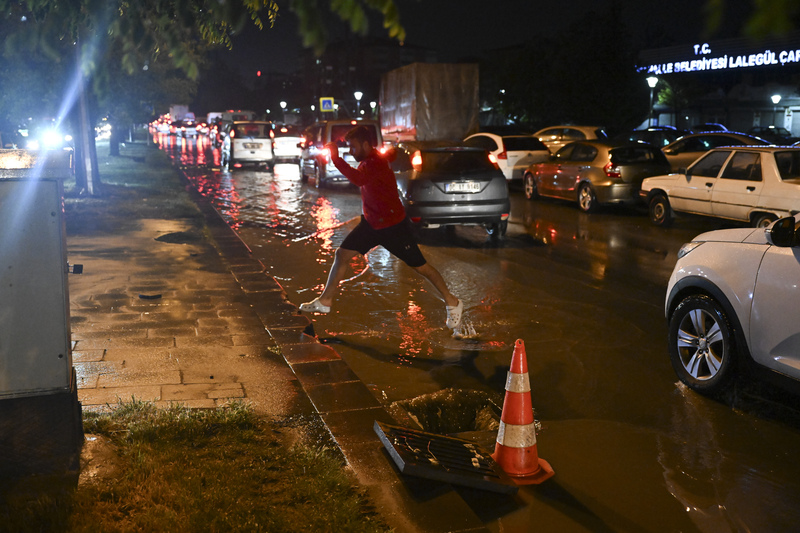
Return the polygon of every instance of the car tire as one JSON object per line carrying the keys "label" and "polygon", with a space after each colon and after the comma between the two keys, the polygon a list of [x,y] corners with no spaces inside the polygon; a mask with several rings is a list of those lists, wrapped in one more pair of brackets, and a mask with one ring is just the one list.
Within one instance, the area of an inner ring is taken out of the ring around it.
{"label": "car tire", "polygon": [[711,396],[719,395],[730,385],[735,372],[736,354],[734,331],[726,314],[717,301],[705,295],[693,295],[684,298],[676,308],[670,319],[668,338],[670,358],[673,368],[681,381],[697,392]]}
{"label": "car tire", "polygon": [[526,199],[531,200],[537,199],[539,196],[535,178],[532,173],[525,173],[523,177],[523,189]]}
{"label": "car tire", "polygon": [[768,226],[778,218],[774,215],[770,213],[761,213],[753,217],[753,221],[752,226],[756,228],[764,228]]}
{"label": "car tire", "polygon": [[320,168],[319,165],[315,165],[314,169],[315,181],[315,186],[317,189],[321,189],[325,187],[325,173],[324,169]]}
{"label": "car tire", "polygon": [[586,213],[590,213],[595,211],[597,207],[597,198],[591,186],[588,183],[584,183],[579,186],[577,199],[579,208]]}
{"label": "car tire", "polygon": [[648,204],[649,217],[652,223],[657,226],[666,227],[672,223],[674,217],[673,216],[668,198],[663,193],[656,193],[650,200]]}

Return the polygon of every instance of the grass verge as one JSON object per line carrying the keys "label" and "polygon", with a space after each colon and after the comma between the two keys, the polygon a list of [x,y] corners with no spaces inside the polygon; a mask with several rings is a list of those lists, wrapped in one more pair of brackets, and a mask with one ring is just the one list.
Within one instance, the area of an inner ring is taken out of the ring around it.
{"label": "grass verge", "polygon": [[333,450],[297,444],[287,449],[281,440],[281,424],[258,416],[245,403],[234,403],[216,410],[194,411],[178,406],[159,410],[149,402],[129,401],[106,413],[85,413],[84,427],[87,434],[106,440],[114,456],[105,458],[104,474],[80,483],[77,488],[40,492],[31,497],[21,490],[6,490],[0,505],[0,529],[4,531],[125,532],[129,531],[246,532],[343,531],[368,532],[388,531]]}

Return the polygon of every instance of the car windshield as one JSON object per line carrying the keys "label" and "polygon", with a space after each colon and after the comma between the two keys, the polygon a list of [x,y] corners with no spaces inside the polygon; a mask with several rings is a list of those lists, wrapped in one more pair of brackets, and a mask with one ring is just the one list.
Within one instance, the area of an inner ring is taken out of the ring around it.
{"label": "car windshield", "polygon": [[235,124],[234,128],[235,132],[234,137],[268,138],[269,136],[270,124],[248,123],[243,123],[241,124]]}
{"label": "car windshield", "polygon": [[422,171],[433,173],[455,173],[494,170],[495,168],[489,159],[487,152],[480,150],[433,150],[422,152]]}
{"label": "car windshield", "polygon": [[794,150],[790,151],[776,152],[774,155],[777,167],[782,180],[787,180],[800,178],[800,150]]}
{"label": "car windshield", "polygon": [[274,128],[274,133],[275,137],[300,137],[301,135],[300,129],[294,126],[288,126],[285,125]]}
{"label": "car windshield", "polygon": [[536,137],[520,136],[515,136],[511,137],[504,137],[503,140],[506,151],[548,151],[547,147]]}
{"label": "car windshield", "polygon": [[616,148],[610,151],[611,161],[614,165],[621,165],[643,163],[667,163],[666,159],[661,152],[662,151],[646,146],[635,146]]}

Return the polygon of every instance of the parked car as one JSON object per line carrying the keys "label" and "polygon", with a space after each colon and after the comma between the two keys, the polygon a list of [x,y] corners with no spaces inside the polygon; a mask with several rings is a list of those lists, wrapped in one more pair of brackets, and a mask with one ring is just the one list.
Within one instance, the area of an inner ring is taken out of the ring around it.
{"label": "parked car", "polygon": [[643,142],[651,144],[660,148],[676,140],[689,132],[670,126],[653,126],[645,129],[635,130],[616,136],[613,140],[617,142]]}
{"label": "parked car", "polygon": [[223,143],[221,149],[221,158],[222,166],[227,168],[234,167],[240,167],[244,164],[265,164],[269,167],[274,166],[274,158],[271,139],[272,123],[264,121],[235,121],[224,124],[223,133]]}
{"label": "parked car", "polygon": [[749,147],[714,148],[683,172],[647,178],[642,183],[641,194],[648,204],[651,221],[657,225],[667,225],[672,221],[675,212],[692,213],[748,222],[756,227],[764,227],[779,218],[788,216],[800,210],[800,147]]}
{"label": "parked car", "polygon": [[632,204],[640,202],[639,193],[640,185],[645,177],[659,175],[669,171],[669,164],[658,148],[644,143],[613,144],[600,141],[585,141],[567,144],[545,162],[532,165],[526,170],[523,179],[523,187],[526,198],[530,199],[545,196],[577,202],[580,209],[590,213],[600,204]]}
{"label": "parked car", "polygon": [[607,135],[601,127],[597,126],[584,126],[563,125],[559,126],[553,126],[537,131],[534,135],[547,146],[551,153],[555,153],[562,147],[570,142],[586,140],[601,139],[607,139]]}
{"label": "parked car", "polygon": [[372,120],[357,120],[342,119],[317,122],[304,130],[301,143],[300,168],[301,179],[304,183],[309,177],[313,177],[316,188],[321,188],[333,183],[349,183],[345,177],[340,173],[332,163],[330,156],[325,148],[325,143],[334,142],[338,144],[340,156],[351,165],[355,167],[357,163],[349,152],[349,147],[344,138],[348,131],[357,126],[363,125],[375,135],[371,140],[374,146],[381,147],[383,143],[379,122]]}
{"label": "parked car", "polygon": [[703,123],[692,126],[691,131],[696,133],[705,132],[725,132],[730,131],[727,127],[719,123]]}
{"label": "parked car", "polygon": [[522,182],[523,173],[531,164],[547,160],[550,155],[549,149],[535,135],[503,135],[487,132],[481,132],[468,136],[462,143],[467,146],[484,149],[493,155],[500,169],[506,177],[507,182],[516,184]]}
{"label": "parked car", "polygon": [[800,138],[792,136],[792,135],[786,128],[771,126],[761,126],[752,128],[746,132],[750,135],[759,137],[773,144],[780,145],[791,145],[799,141],[800,141]]}
{"label": "parked car", "polygon": [[768,141],[741,133],[727,132],[709,132],[707,133],[695,133],[686,135],[662,148],[662,151],[670,163],[672,171],[676,172],[687,167],[710,149],[725,146],[760,145],[768,145]]}
{"label": "parked car", "polygon": [[673,368],[682,382],[698,392],[714,395],[724,391],[737,375],[750,376],[753,369],[763,368],[800,381],[800,308],[797,304],[800,294],[800,215],[780,219],[766,229],[725,229],[701,234],[682,247],[668,285],[665,308],[668,325],[668,349]]}
{"label": "parked car", "polygon": [[496,164],[491,161],[487,150],[460,146],[438,146],[434,143],[402,143],[387,155],[397,180],[399,193],[410,219],[415,225],[431,227],[453,225],[476,224],[485,226],[493,238],[498,238],[506,233],[510,208],[507,180]]}
{"label": "parked car", "polygon": [[300,145],[303,139],[300,131],[298,127],[291,125],[276,125],[271,132],[273,139],[273,149],[275,162],[289,162],[297,164],[300,161],[301,151]]}

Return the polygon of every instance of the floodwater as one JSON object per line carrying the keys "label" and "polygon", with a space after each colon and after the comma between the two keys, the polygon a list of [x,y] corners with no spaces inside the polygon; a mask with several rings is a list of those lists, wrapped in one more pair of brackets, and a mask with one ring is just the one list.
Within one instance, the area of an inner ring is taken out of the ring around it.
{"label": "floodwater", "polygon": [[[552,465],[557,475],[540,486],[523,487],[514,499],[478,492],[462,491],[491,531],[792,531],[800,522],[800,463],[795,457],[800,445],[800,401],[767,384],[743,384],[724,402],[705,398],[679,385],[668,361],[663,304],[666,286],[680,245],[701,232],[727,226],[723,221],[685,217],[668,230],[651,226],[642,210],[609,208],[592,215],[583,214],[572,204],[543,200],[528,203],[519,191],[512,192],[512,214],[506,239],[495,244],[481,227],[421,230],[421,250],[465,303],[467,317],[479,333],[476,339],[456,340],[444,326],[444,305],[414,272],[380,248],[353,262],[351,279],[344,283],[330,315],[312,317],[321,341],[331,343],[381,402],[390,403],[451,387],[484,391],[502,397],[515,339],[524,340],[536,417],[542,426],[537,435],[539,455]],[[319,189],[301,182],[296,164],[279,164],[275,168],[220,171],[218,153],[200,141],[161,138],[161,144],[188,172],[195,187],[214,203],[296,304],[313,299],[321,289],[336,248],[360,215],[360,197],[354,188]]]}

